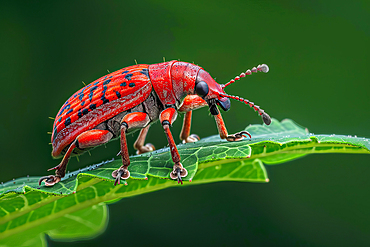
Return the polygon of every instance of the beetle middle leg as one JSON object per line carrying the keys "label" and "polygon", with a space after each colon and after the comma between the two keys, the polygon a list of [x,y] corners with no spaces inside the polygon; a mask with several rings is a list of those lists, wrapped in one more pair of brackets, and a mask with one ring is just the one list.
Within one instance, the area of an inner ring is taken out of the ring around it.
{"label": "beetle middle leg", "polygon": [[120,184],[120,179],[126,179],[130,177],[130,172],[128,171],[128,167],[130,164],[130,162],[128,150],[126,138],[126,132],[134,129],[146,127],[150,121],[149,115],[145,113],[141,112],[134,112],[128,114],[124,116],[121,122],[121,137],[120,135],[121,143],[121,150],[120,154],[122,159],[122,166],[118,169],[112,172],[112,176],[116,179],[114,185]]}
{"label": "beetle middle leg", "polygon": [[72,142],[64,156],[60,164],[54,168],[48,169],[48,171],[52,170],[56,170],[55,175],[44,176],[39,179],[39,183],[41,186],[41,182],[44,181],[46,186],[51,186],[61,181],[61,180],[65,175],[68,162],[72,153],[73,149],[77,148],[82,149],[94,147],[108,142],[113,136],[113,134],[107,130],[92,129],[84,132],[81,134]]}

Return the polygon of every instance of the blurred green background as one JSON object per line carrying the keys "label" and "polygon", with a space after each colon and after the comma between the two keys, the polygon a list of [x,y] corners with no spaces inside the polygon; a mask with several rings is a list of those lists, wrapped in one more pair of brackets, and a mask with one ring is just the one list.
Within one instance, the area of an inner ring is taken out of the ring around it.
{"label": "blurred green background", "polygon": [[[50,174],[45,170],[56,165],[60,162],[51,158],[50,135],[53,122],[48,116],[54,117],[65,100],[84,85],[80,81],[88,83],[106,74],[137,62],[150,64],[173,59],[196,63],[204,68],[220,83],[224,83],[245,70],[262,63],[269,64],[269,74],[259,74],[246,78],[227,88],[228,94],[236,94],[255,102],[273,117],[279,119],[290,118],[317,134],[347,134],[370,137],[369,88],[370,1],[340,1],[218,1],[151,1],[142,1],[2,1],[0,5],[0,53],[1,113],[0,130],[1,164],[0,181],[7,181],[17,177]],[[197,245],[228,246],[233,245],[256,246],[370,246],[369,188],[370,156],[328,154],[310,156],[278,166],[266,166],[271,183],[259,184],[230,182],[174,188],[126,199],[109,206],[110,220],[107,231],[93,240],[69,243],[69,246],[97,246],[117,244],[131,246],[190,246]],[[245,105],[234,101],[230,111],[222,114],[229,132],[235,133],[251,123],[262,123],[260,117]],[[82,155],[79,161],[72,159],[68,170],[73,170],[114,157],[119,149],[119,142],[113,142],[92,151],[92,156]],[[194,112],[192,131],[202,137],[217,134],[216,124],[205,108]],[[168,144],[160,124],[155,124],[147,137],[158,149]],[[178,143],[182,120],[180,116],[172,129]],[[48,240],[50,246],[63,246],[66,244]],[[134,143],[136,135],[128,138],[128,142]]]}

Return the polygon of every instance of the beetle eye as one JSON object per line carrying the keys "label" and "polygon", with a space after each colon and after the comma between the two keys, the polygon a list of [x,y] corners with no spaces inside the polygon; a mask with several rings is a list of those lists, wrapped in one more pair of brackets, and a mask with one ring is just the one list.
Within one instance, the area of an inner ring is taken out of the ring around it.
{"label": "beetle eye", "polygon": [[209,88],[206,82],[202,81],[201,81],[196,84],[195,90],[198,95],[203,98],[208,94],[209,90]]}

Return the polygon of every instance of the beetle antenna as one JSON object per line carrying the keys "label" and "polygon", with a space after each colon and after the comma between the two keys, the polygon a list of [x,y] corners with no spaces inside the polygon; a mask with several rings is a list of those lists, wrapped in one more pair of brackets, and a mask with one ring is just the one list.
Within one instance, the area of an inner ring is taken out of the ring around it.
{"label": "beetle antenna", "polygon": [[269,115],[262,109],[257,105],[256,105],[248,100],[238,96],[236,96],[225,94],[219,94],[219,96],[224,97],[230,98],[236,100],[237,100],[244,103],[248,105],[256,111],[262,117],[263,121],[266,125],[270,125],[271,123],[271,119]]}
{"label": "beetle antenna", "polygon": [[261,64],[263,65],[259,65],[256,67],[251,68],[253,69],[248,69],[247,71],[242,73],[238,76],[231,80],[227,83],[223,85],[220,86],[223,88],[224,88],[228,86],[243,77],[248,76],[246,75],[251,75],[253,73],[257,73],[259,71],[266,73],[269,71],[269,67],[265,64]]}

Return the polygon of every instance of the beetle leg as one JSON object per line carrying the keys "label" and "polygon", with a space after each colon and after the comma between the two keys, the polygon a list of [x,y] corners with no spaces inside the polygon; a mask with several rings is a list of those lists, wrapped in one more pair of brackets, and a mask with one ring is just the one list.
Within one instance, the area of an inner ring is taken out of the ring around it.
{"label": "beetle leg", "polygon": [[128,150],[126,138],[126,132],[134,129],[146,127],[150,121],[149,115],[145,113],[141,112],[134,112],[128,114],[124,116],[121,122],[121,137],[120,135],[121,143],[121,150],[120,154],[122,159],[122,166],[118,169],[112,172],[112,176],[116,179],[114,185],[120,184],[120,179],[126,179],[130,177],[130,172],[128,171],[128,167],[130,164],[130,162]]}
{"label": "beetle leg", "polygon": [[171,179],[177,179],[178,183],[179,183],[183,184],[182,179],[182,177],[186,177],[188,174],[187,170],[184,168],[180,162],[181,159],[179,154],[171,132],[169,128],[175,120],[177,116],[177,111],[173,108],[170,107],[162,111],[160,115],[160,121],[164,129],[169,145],[171,153],[171,156],[174,163],[173,170],[170,174]]}
{"label": "beetle leg", "polygon": [[222,118],[221,113],[216,114],[218,115],[214,115],[216,123],[220,136],[221,139],[225,139],[230,142],[233,141],[238,141],[243,139],[245,138],[247,134],[251,139],[251,137],[250,133],[246,131],[242,131],[232,135],[229,135],[227,131],[226,127]]}
{"label": "beetle leg", "polygon": [[192,110],[197,109],[203,107],[207,105],[207,102],[197,95],[187,95],[184,99],[182,104],[178,111],[181,112],[185,112],[185,115],[183,123],[182,132],[181,130],[180,138],[183,142],[184,143],[188,143],[195,142],[200,140],[199,136],[195,134],[190,134],[191,120]]}
{"label": "beetle leg", "polygon": [[100,130],[95,129],[86,131],[81,134],[72,142],[62,160],[60,164],[53,168],[48,169],[48,171],[52,170],[56,170],[54,175],[47,176],[40,178],[39,183],[41,186],[41,182],[44,181],[46,186],[51,186],[59,182],[65,175],[68,162],[72,153],[73,149],[77,147],[77,148],[82,149],[94,147],[108,142],[113,136],[113,134],[107,130]]}
{"label": "beetle leg", "polygon": [[138,151],[135,153],[140,154],[148,152],[154,151],[155,149],[154,145],[150,143],[148,143],[144,145],[146,136],[148,132],[150,125],[147,125],[146,127],[141,130],[139,135],[137,139],[134,144],[134,148]]}
{"label": "beetle leg", "polygon": [[190,143],[195,142],[200,140],[200,138],[198,135],[194,134],[190,134],[191,122],[192,111],[189,111],[185,113],[185,115],[182,128],[180,135],[180,139],[181,139],[183,143]]}

